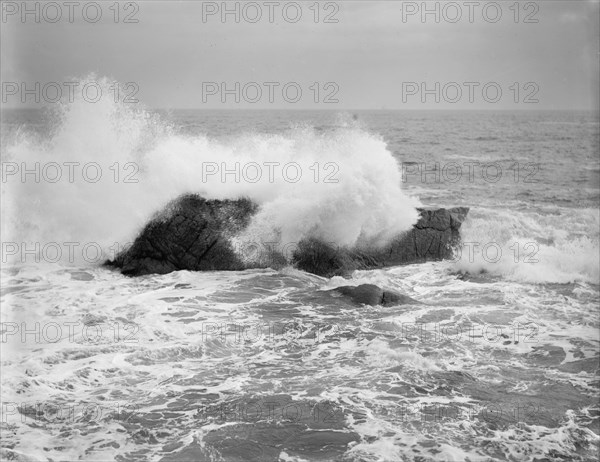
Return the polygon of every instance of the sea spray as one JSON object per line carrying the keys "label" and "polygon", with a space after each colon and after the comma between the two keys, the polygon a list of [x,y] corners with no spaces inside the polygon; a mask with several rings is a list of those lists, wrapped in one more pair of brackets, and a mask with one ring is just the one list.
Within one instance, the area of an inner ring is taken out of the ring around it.
{"label": "sea spray", "polygon": [[519,211],[507,211],[478,208],[472,208],[461,228],[462,246],[455,251],[454,270],[475,274],[483,272],[515,281],[539,283],[559,283],[582,282],[598,284],[600,279],[599,242],[600,215],[597,209],[559,209],[555,207],[547,213],[526,213]]}
{"label": "sea spray", "polygon": [[[3,203],[4,242],[14,243],[11,257],[21,262],[30,255],[21,248],[43,250],[50,243],[57,244],[64,254],[59,260],[80,264],[91,261],[78,250],[91,243],[109,258],[132,241],[145,223],[168,202],[183,193],[198,193],[209,199],[247,197],[261,205],[243,240],[277,241],[283,245],[296,242],[308,235],[349,247],[362,238],[380,245],[417,222],[419,201],[402,192],[398,164],[381,138],[354,124],[343,124],[321,131],[309,126],[290,127],[285,133],[240,133],[226,140],[213,139],[209,135],[181,133],[155,114],[130,104],[115,101],[110,95],[111,82],[91,76],[80,83],[92,80],[99,83],[105,96],[94,104],[76,96],[74,101],[57,107],[55,127],[43,141],[33,135],[3,141],[7,148],[3,160],[15,169],[3,182]],[[35,172],[22,176],[24,170]]]}

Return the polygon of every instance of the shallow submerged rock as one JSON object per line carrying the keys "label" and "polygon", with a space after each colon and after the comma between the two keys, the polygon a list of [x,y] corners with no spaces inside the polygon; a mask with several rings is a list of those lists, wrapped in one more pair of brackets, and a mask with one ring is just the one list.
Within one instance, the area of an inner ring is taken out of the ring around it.
{"label": "shallow submerged rock", "polygon": [[350,299],[354,302],[360,305],[369,305],[374,306],[378,305],[385,306],[393,306],[405,304],[419,304],[420,302],[410,297],[391,290],[385,290],[373,284],[364,284],[357,286],[343,286],[327,291],[331,293],[338,293]]}
{"label": "shallow submerged rock", "polygon": [[[179,270],[203,271],[220,270],[240,270],[252,268],[279,268],[288,263],[282,254],[272,249],[267,255],[261,254],[261,259],[250,259],[232,247],[231,240],[246,229],[259,207],[249,199],[225,200],[207,200],[197,195],[187,194],[171,202],[145,226],[131,246],[106,264],[120,269],[123,274],[133,276],[152,274],[163,274]],[[364,248],[356,249],[340,248],[310,237],[299,242],[291,258],[293,265],[302,270],[322,276],[347,275],[357,269],[366,269],[447,258],[452,254],[451,247],[459,242],[459,228],[467,213],[467,208],[420,210],[421,218],[411,231],[399,236],[384,248]]]}

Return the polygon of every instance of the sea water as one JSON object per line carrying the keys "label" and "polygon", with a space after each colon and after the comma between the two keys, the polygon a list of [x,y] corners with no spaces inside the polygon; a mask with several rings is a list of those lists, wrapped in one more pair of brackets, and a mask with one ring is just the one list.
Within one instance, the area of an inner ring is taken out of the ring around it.
{"label": "sea water", "polygon": [[[581,112],[327,111],[159,111],[104,102],[92,105],[77,102],[49,110],[5,111],[2,115],[2,457],[8,460],[84,460],[429,461],[596,460],[600,443],[599,369],[599,122],[597,114]],[[311,234],[343,246],[365,239],[379,244],[410,228],[417,220],[416,207],[471,207],[461,230],[463,243],[452,260],[354,272],[349,279],[318,277],[289,267],[235,272],[186,272],[128,278],[100,265],[133,240],[144,224],[169,201],[188,191],[211,198],[250,197],[262,207],[242,239],[244,244],[271,242],[284,246]],[[401,306],[358,306],[325,290],[368,283],[405,293],[421,303]]]}

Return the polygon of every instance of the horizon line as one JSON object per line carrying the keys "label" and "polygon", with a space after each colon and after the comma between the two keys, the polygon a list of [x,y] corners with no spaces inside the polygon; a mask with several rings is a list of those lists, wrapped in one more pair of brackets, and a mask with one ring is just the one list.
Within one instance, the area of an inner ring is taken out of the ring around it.
{"label": "horizon line", "polygon": [[[168,111],[274,111],[305,112],[344,112],[367,111],[377,112],[394,111],[399,111],[414,112],[418,111],[441,112],[543,112],[600,112],[600,108],[515,108],[511,109],[507,108],[474,108],[470,109],[466,108],[263,108],[256,108],[246,107],[234,108],[179,107],[155,107],[142,105],[138,107],[145,110]],[[20,107],[3,107],[0,104],[0,111],[9,110],[36,110],[49,109],[57,106],[49,105],[30,106]],[[137,107],[132,104],[131,107]]]}

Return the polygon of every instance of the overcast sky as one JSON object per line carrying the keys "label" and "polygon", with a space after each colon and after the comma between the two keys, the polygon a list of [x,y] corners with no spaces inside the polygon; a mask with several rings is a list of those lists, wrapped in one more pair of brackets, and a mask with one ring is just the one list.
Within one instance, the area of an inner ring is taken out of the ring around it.
{"label": "overcast sky", "polygon": [[[81,8],[90,2],[79,2],[69,22],[69,7],[62,2],[45,7],[41,1],[39,23],[31,13],[22,22],[21,2],[3,2],[1,41],[4,107],[23,107],[19,95],[7,94],[6,82],[17,82],[33,87],[35,82],[64,82],[93,73],[123,82],[135,82],[139,89],[135,96],[146,106],[162,108],[384,109],[598,109],[599,9],[597,0],[520,2],[517,19],[513,1],[498,2],[503,17],[492,23],[499,9],[486,1],[470,7],[468,3],[428,2],[428,9],[440,8],[439,24],[433,13],[421,18],[421,2],[379,1],[353,1],[321,2],[316,9],[313,1],[299,2],[300,9],[288,2],[256,2],[251,6],[239,1],[240,23],[233,14],[226,15],[224,23],[220,14],[221,2],[138,1],[135,5],[121,4],[117,23],[112,1],[101,3],[102,18],[97,23],[87,22]],[[230,89],[240,82],[240,105],[229,95],[223,105],[219,88],[209,82],[225,83]],[[421,83],[434,90],[438,81],[440,102],[436,104],[433,93],[422,103]],[[285,100],[281,89],[289,82],[287,97],[293,101],[298,86],[303,96],[296,104]],[[87,18],[93,21],[96,11],[94,5],[86,9]],[[256,85],[242,86],[254,81],[264,92],[257,98]],[[270,81],[273,92],[273,102],[269,102],[269,87],[263,84]],[[251,24],[259,6],[263,17]],[[498,102],[492,104],[498,88],[503,92]],[[57,12],[57,4],[63,16],[52,24]],[[123,22],[128,14],[138,23]],[[324,103],[327,96],[339,103]],[[292,23],[299,10],[303,17]],[[463,17],[454,21],[460,8]],[[253,105],[243,98],[258,100]],[[318,102],[313,101],[319,87]]]}

